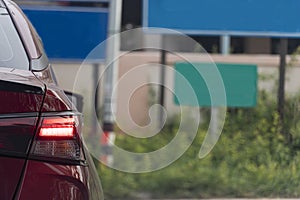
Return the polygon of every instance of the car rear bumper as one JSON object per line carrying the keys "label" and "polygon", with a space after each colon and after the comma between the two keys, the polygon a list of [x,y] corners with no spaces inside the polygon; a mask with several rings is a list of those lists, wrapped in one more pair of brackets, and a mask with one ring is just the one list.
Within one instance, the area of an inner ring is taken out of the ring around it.
{"label": "car rear bumper", "polygon": [[65,165],[35,161],[30,160],[27,164],[25,171],[24,176],[17,193],[17,199],[23,200],[32,199],[30,200],[39,199],[44,199],[42,200],[53,199],[76,200],[89,199],[89,172],[87,166],[73,165]]}

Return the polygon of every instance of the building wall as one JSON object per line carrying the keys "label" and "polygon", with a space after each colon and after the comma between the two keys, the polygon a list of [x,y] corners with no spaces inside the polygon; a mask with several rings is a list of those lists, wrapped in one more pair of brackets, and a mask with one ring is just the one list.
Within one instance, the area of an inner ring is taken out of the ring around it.
{"label": "building wall", "polygon": [[[150,102],[152,97],[150,90],[154,91],[158,100],[158,85],[150,83],[158,83],[160,79],[160,64],[159,66],[160,54],[157,52],[126,52],[120,59],[119,73],[120,81],[118,88],[117,108],[116,119],[120,126],[127,131],[137,131],[141,127],[145,126],[150,123],[149,110],[149,106],[154,102]],[[214,55],[202,55],[198,53],[183,53],[179,54],[168,54],[167,59],[166,87],[170,89],[166,91],[166,98],[165,102],[167,111],[171,115],[181,110],[173,103],[173,95],[171,91],[174,85],[174,79],[172,68],[174,62],[186,60],[193,62],[205,62],[209,61],[230,63],[253,64],[258,65],[258,69],[259,75],[269,75],[278,76],[279,56],[261,55],[236,55],[224,56],[216,54]],[[80,67],[85,69],[78,74],[81,78],[76,78],[76,75],[80,68],[79,64],[54,64],[53,66],[58,78],[59,84],[65,89],[72,91],[76,82],[77,86],[75,92],[83,94],[85,98],[85,115],[88,119],[91,112],[94,106],[91,106],[93,91],[93,66],[89,65],[84,65]],[[299,77],[300,71],[300,65],[298,61],[293,68],[287,68],[287,77],[286,90],[289,95],[300,91],[300,81]],[[265,89],[271,91],[276,91],[275,85],[275,79],[267,81],[259,81],[258,89]],[[101,97],[99,101],[103,104],[103,93],[101,93],[104,84],[100,81],[100,91]],[[157,121],[157,115],[158,111],[157,108],[152,111],[154,115],[153,121]],[[104,66],[101,69],[103,73]],[[136,90],[135,86],[139,86]],[[276,96],[276,92],[272,93]]]}
{"label": "building wall", "polygon": [[271,54],[271,50],[272,42],[270,38],[245,38],[245,54]]}

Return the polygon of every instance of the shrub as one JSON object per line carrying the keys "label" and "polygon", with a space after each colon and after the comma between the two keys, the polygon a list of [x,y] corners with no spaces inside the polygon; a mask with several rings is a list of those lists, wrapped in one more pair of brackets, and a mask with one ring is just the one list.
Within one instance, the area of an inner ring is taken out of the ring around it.
{"label": "shrub", "polygon": [[[257,107],[245,109],[229,109],[223,131],[219,141],[211,153],[205,158],[200,160],[197,156],[206,131],[207,123],[202,124],[196,138],[191,146],[182,157],[168,167],[155,172],[144,174],[127,174],[100,166],[99,171],[104,189],[107,198],[135,198],[139,192],[150,194],[154,197],[180,198],[189,197],[197,198],[202,197],[208,198],[213,197],[300,197],[300,114],[298,106],[299,96],[289,97],[286,102],[285,124],[279,124],[279,117],[276,111],[276,102],[266,92],[261,91]],[[125,135],[118,135],[116,143],[118,146],[134,152],[149,152],[157,149],[168,143],[175,135],[178,128],[178,120],[174,120],[174,123],[169,123],[159,135],[147,140],[138,140]],[[285,135],[281,133],[282,125],[294,137],[292,142],[287,141]]]}

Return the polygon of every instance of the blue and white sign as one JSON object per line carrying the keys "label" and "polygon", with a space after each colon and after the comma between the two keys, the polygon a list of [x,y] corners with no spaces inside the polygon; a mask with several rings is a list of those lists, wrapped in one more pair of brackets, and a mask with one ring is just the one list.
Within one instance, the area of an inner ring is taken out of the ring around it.
{"label": "blue and white sign", "polygon": [[[29,7],[23,6],[22,8],[24,12],[28,17],[36,29],[42,39],[48,56],[51,60],[58,61],[76,61],[80,62],[84,60],[93,49],[102,42],[107,39],[108,13],[108,9],[96,8],[89,8],[67,7],[56,6],[52,7],[46,6],[33,6]],[[97,48],[97,52],[93,51],[93,55],[88,57],[90,62],[102,62],[105,58],[105,48],[103,44],[103,49]]]}
{"label": "blue and white sign", "polygon": [[[144,6],[143,27],[154,27],[177,30],[186,34],[205,35],[224,35],[247,36],[299,37],[300,37],[300,11],[299,13],[300,4],[300,0],[212,0],[190,0],[186,1],[178,0],[144,0]],[[164,32],[161,28],[162,34]]]}

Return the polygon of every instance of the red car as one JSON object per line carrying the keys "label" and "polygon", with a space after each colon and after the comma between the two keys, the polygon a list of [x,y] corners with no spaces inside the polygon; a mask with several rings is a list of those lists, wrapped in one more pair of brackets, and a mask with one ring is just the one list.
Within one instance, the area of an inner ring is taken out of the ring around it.
{"label": "red car", "polygon": [[63,91],[57,86],[54,74],[49,63],[39,36],[21,10],[15,3],[7,0],[0,0],[0,128],[0,200],[10,200],[14,199],[27,200],[67,199],[71,200],[88,199],[96,200],[103,199],[100,182],[92,160],[82,140],[82,117]]}

